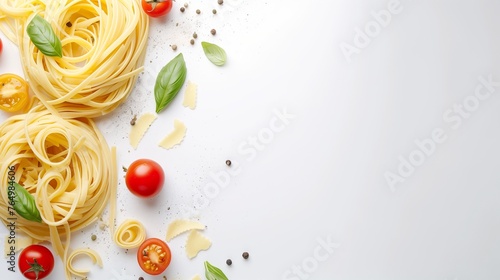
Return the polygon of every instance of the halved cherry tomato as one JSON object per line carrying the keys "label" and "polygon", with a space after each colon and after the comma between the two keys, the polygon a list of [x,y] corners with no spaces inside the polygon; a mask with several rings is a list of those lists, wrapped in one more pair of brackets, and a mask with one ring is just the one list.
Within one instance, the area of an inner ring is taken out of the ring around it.
{"label": "halved cherry tomato", "polygon": [[139,265],[143,271],[151,275],[157,275],[162,273],[169,265],[171,261],[171,252],[169,246],[163,241],[157,238],[149,238],[142,243],[137,252],[137,258]]}
{"label": "halved cherry tomato", "polygon": [[161,190],[163,186],[164,182],[164,173],[162,167],[156,162],[152,160],[148,159],[138,159],[131,164],[128,169],[126,175],[126,184],[128,188],[131,192],[137,196],[145,198],[153,197],[158,194]]}
{"label": "halved cherry tomato", "polygon": [[1,54],[3,47],[2,41],[0,37],[0,54]]}
{"label": "halved cherry tomato", "polygon": [[170,12],[172,8],[172,0],[142,0],[142,7],[145,13],[152,17],[158,17],[163,16]]}
{"label": "halved cherry tomato", "polygon": [[29,102],[28,91],[28,85],[25,80],[17,75],[8,73],[0,75],[0,109],[9,112],[16,112],[24,109]]}
{"label": "halved cherry tomato", "polygon": [[42,279],[50,274],[54,267],[54,257],[51,251],[47,248],[41,245],[34,244],[27,247],[20,253],[18,262],[20,271],[26,279]]}

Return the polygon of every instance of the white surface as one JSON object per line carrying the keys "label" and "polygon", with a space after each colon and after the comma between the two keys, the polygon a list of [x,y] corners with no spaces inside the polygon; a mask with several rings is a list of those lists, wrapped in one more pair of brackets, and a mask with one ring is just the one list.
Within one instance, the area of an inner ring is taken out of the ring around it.
{"label": "white surface", "polygon": [[[165,188],[157,199],[140,200],[128,192],[120,173],[118,221],[135,217],[144,222],[149,237],[164,237],[168,223],[173,219],[194,214],[209,227],[204,234],[214,242],[212,248],[190,261],[183,252],[185,236],[172,240],[173,261],[166,274],[168,279],[189,279],[196,274],[203,275],[203,261],[207,260],[223,269],[230,279],[402,279],[463,280],[500,278],[500,195],[499,148],[500,87],[455,128],[456,120],[443,119],[443,114],[472,97],[481,76],[500,81],[500,21],[497,14],[500,2],[491,0],[457,1],[400,1],[400,13],[392,15],[390,23],[348,62],[340,47],[342,43],[353,44],[357,28],[364,29],[373,19],[371,12],[386,9],[390,1],[333,0],[297,1],[257,1],[227,0],[221,8],[214,1],[192,2],[184,15],[177,10],[184,1],[177,2],[173,12],[166,21],[153,20],[144,72],[131,98],[116,111],[98,122],[110,144],[118,147],[118,165],[126,166],[141,156],[160,161],[167,175]],[[129,122],[133,114],[154,111],[153,86],[157,71],[176,54],[168,48],[176,43],[187,61],[188,79],[198,84],[198,107],[193,111],[183,108],[181,95],[161,114],[135,152],[128,144]],[[136,264],[135,250],[125,251],[117,247],[94,225],[72,238],[71,248],[89,246],[102,254],[104,269],[94,268],[89,279],[119,279],[119,274],[156,279],[145,275]],[[414,141],[430,138],[435,129],[441,130],[446,138],[405,181],[391,189],[383,176],[387,172],[397,173],[401,155],[406,159],[418,148]],[[250,146],[251,138],[267,131],[278,110],[294,115],[288,124],[258,151]],[[207,184],[215,182],[211,174],[239,171],[207,206],[200,204],[199,193]],[[176,117],[189,127],[183,144],[167,152],[156,145],[172,129]],[[219,44],[228,52],[228,64],[220,69],[204,58],[200,43],[203,39]],[[1,34],[5,49],[0,58],[0,72],[21,72],[15,48]],[[327,254],[319,246],[328,239],[340,245]],[[59,260],[51,279],[62,279],[62,264]],[[190,34],[196,31],[199,37],[194,47],[189,45]],[[0,273],[15,279],[2,261]],[[227,158],[240,165],[229,168],[224,164]],[[241,259],[242,251],[250,251],[250,260]],[[92,233],[98,233],[98,242],[89,241]],[[231,268],[224,265],[227,258],[234,260]],[[212,28],[218,29],[216,38],[209,35]],[[217,16],[211,14],[212,6],[218,9]],[[198,8],[203,12],[198,16],[193,12]]]}

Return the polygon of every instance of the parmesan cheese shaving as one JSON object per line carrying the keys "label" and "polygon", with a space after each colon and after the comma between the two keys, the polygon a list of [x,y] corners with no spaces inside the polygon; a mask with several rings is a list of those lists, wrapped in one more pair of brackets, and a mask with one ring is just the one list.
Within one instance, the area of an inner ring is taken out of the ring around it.
{"label": "parmesan cheese shaving", "polygon": [[144,113],[135,123],[135,125],[131,126],[131,128],[129,136],[130,145],[136,150],[139,144],[139,143],[145,134],[146,132],[152,124],[157,118],[157,115],[153,113]]}
{"label": "parmesan cheese shaving", "polygon": [[208,239],[198,231],[196,230],[191,230],[190,234],[188,236],[186,243],[186,253],[189,259],[191,259],[197,256],[199,252],[203,251],[204,250],[208,250],[212,244],[210,240]]}
{"label": "parmesan cheese shaving", "polygon": [[197,96],[197,85],[193,83],[190,81],[189,80],[184,95],[183,106],[184,106],[192,110],[194,110],[196,108]]}
{"label": "parmesan cheese shaving", "polygon": [[174,220],[173,222],[169,224],[167,231],[166,240],[169,241],[175,237],[187,231],[196,229],[201,230],[205,229],[205,225],[201,224],[201,223],[196,221],[182,220]]}
{"label": "parmesan cheese shaving", "polygon": [[162,140],[159,144],[159,146],[164,148],[166,149],[170,149],[174,147],[176,145],[180,144],[184,138],[187,130],[186,126],[180,121],[176,119],[175,121],[174,119],[174,130]]}

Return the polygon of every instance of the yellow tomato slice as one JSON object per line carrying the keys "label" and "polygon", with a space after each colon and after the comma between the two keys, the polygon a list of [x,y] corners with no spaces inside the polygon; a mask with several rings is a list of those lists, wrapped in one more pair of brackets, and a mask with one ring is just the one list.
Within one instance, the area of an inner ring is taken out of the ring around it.
{"label": "yellow tomato slice", "polygon": [[28,89],[28,85],[25,80],[17,75],[8,73],[0,75],[0,109],[9,112],[16,112],[24,109],[29,102]]}

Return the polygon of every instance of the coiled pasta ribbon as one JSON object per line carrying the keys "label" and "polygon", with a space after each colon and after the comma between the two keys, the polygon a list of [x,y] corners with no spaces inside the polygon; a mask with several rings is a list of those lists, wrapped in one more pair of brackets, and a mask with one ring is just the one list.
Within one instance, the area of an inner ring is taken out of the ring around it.
{"label": "coiled pasta ribbon", "polygon": [[139,247],[146,238],[146,232],[144,227],[138,220],[132,219],[128,219],[121,223],[117,228],[114,234],[114,240],[117,245],[122,248],[129,249],[135,248]]}

